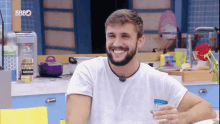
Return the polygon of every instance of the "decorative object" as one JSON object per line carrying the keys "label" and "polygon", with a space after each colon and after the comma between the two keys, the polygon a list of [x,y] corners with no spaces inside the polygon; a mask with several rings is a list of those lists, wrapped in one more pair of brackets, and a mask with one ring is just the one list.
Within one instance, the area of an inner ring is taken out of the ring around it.
{"label": "decorative object", "polygon": [[[208,61],[207,60],[211,63],[211,67],[210,72],[211,73],[213,72],[214,74],[212,80],[212,82],[218,81],[217,82],[219,85],[219,64],[217,58],[216,60],[211,50],[209,45],[207,44],[202,44],[198,46],[197,45],[196,51],[199,51],[197,52],[197,56],[200,60],[204,61]],[[213,57],[213,62],[211,61],[210,56]]]}
{"label": "decorative object", "polygon": [[208,53],[208,52],[210,48],[209,44],[205,43],[203,44],[202,44],[196,47],[195,51],[197,51],[197,55],[196,55],[198,59],[203,60],[201,61],[206,61],[209,59],[203,56],[207,53]]}

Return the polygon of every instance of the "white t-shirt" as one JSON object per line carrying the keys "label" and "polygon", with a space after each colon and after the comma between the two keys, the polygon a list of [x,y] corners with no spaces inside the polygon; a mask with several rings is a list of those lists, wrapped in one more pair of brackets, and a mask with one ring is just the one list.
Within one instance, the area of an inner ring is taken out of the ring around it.
{"label": "white t-shirt", "polygon": [[109,65],[107,57],[99,57],[93,59],[84,61],[78,65],[70,81],[67,91],[66,96],[72,94],[80,94],[87,95],[92,97],[91,112],[87,124],[148,124],[152,124],[155,122],[151,113],[150,114],[150,110],[153,110],[154,103],[154,99],[160,99],[168,101],[168,104],[173,105],[177,108],[180,102],[187,90],[184,86],[166,73],[158,71],[146,64],[140,62],[140,67],[136,73],[130,77],[124,82],[119,81],[119,77],[114,74]]}

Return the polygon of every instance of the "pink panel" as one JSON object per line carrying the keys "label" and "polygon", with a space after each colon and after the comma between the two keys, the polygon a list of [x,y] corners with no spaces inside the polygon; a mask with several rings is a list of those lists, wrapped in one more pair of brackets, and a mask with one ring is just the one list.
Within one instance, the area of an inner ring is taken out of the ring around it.
{"label": "pink panel", "polygon": [[75,48],[75,39],[74,32],[62,31],[57,31],[45,30],[45,45],[54,46],[66,47],[70,47]]}
{"label": "pink panel", "polygon": [[162,14],[163,13],[139,13],[139,14],[143,20],[144,25],[143,23],[144,29],[145,30],[158,30],[159,21]]}
{"label": "pink panel", "polygon": [[133,9],[164,9],[171,8],[171,0],[133,0]]}
{"label": "pink panel", "polygon": [[69,51],[63,50],[51,49],[47,49],[45,51],[47,56],[48,55],[66,55],[75,54],[75,51]]}
{"label": "pink panel", "polygon": [[145,44],[141,49],[140,47],[139,51],[146,52],[150,52],[154,49],[152,48],[159,48],[160,44],[160,42],[158,38],[158,34],[144,34],[146,41],[145,39]]}
{"label": "pink panel", "polygon": [[53,27],[68,28],[74,28],[74,19],[73,15],[74,17],[73,13],[69,12],[67,13],[68,12],[63,13],[65,12],[44,12],[44,25],[47,27]]}
{"label": "pink panel", "polygon": [[65,9],[73,9],[73,0],[43,0],[43,4],[44,8],[57,8],[62,9],[60,8]]}

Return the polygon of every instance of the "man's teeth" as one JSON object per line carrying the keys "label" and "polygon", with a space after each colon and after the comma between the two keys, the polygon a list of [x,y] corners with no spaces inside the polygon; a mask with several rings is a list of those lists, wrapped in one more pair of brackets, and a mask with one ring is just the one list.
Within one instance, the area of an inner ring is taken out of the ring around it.
{"label": "man's teeth", "polygon": [[114,50],[114,53],[122,53],[126,51],[120,51]]}

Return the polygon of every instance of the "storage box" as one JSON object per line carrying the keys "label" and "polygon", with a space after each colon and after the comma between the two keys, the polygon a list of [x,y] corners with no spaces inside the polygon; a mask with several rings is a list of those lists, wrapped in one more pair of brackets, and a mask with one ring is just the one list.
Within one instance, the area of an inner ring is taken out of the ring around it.
{"label": "storage box", "polygon": [[212,81],[212,80],[214,73],[212,73],[214,72],[210,73],[210,70],[197,70],[195,71],[182,71],[184,72],[176,71],[172,71],[166,72],[170,75],[177,75],[182,76],[182,82],[190,82],[205,81]]}

